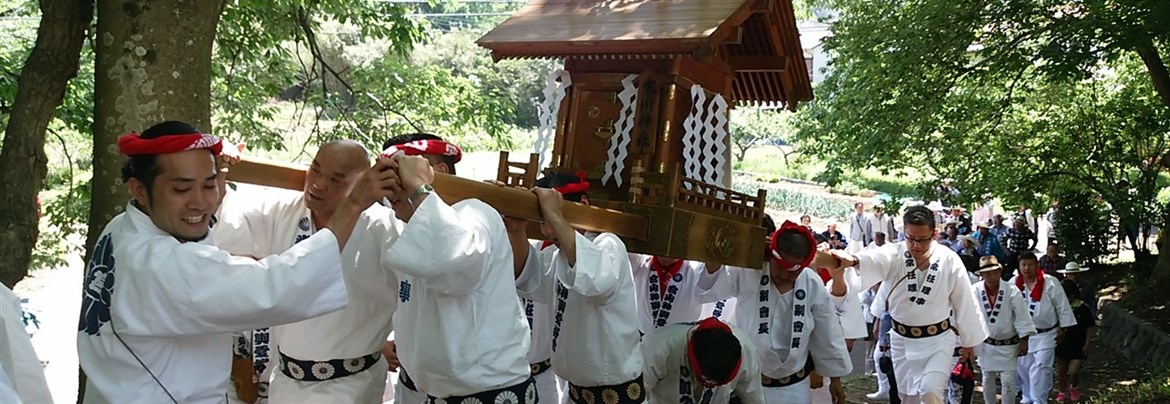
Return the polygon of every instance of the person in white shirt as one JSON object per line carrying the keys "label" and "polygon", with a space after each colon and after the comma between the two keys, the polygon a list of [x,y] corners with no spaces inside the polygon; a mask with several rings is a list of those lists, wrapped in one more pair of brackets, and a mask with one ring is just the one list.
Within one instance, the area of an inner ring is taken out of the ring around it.
{"label": "person in white shirt", "polygon": [[737,268],[729,269],[726,274],[710,275],[703,282],[720,282],[713,290],[736,297],[737,304],[735,322],[738,329],[747,331],[759,357],[764,399],[768,403],[811,403],[810,376],[813,372],[831,378],[829,390],[832,397],[843,402],[844,390],[840,377],[850,374],[852,367],[836,306],[817,273],[807,267],[816,245],[813,234],[806,228],[789,221],[772,234],[763,270]]}
{"label": "person in white shirt", "polygon": [[708,290],[701,288],[698,282],[703,273],[708,271],[706,265],[698,262],[674,258],[639,254],[630,254],[629,259],[633,272],[640,332],[647,335],[652,334],[654,330],[669,324],[696,321],[702,313],[704,304],[713,304],[717,301]]}
{"label": "person in white shirt", "polygon": [[347,292],[341,270],[340,252],[344,249],[360,213],[384,196],[392,178],[388,175],[365,175],[324,229],[281,254],[258,260],[234,256],[211,245],[207,238],[224,184],[215,160],[223,146],[218,138],[201,133],[187,124],[172,121],[155,125],[142,134],[128,134],[119,138],[119,149],[129,157],[122,173],[133,199],[102,231],[88,265],[79,323],[78,342],[79,363],[88,376],[83,401],[90,404],[117,403],[222,403],[227,401],[234,332],[300,321],[342,309],[347,305]]}
{"label": "person in white shirt", "polygon": [[994,256],[980,258],[979,274],[983,280],[974,285],[974,293],[981,305],[984,319],[988,327],[990,335],[980,347],[977,361],[981,370],[984,402],[990,404],[996,403],[996,378],[1001,385],[1001,402],[1005,404],[1014,403],[1016,390],[1016,367],[1018,358],[1028,353],[1028,340],[1036,331],[1022,294],[1013,284],[1001,282],[1002,266]]}
{"label": "person in white shirt", "polygon": [[[643,379],[643,367],[636,313],[630,310],[635,301],[634,284],[624,243],[612,233],[582,234],[573,229],[561,212],[562,199],[588,204],[586,193],[589,183],[582,172],[579,176],[562,173],[553,173],[538,180],[533,191],[537,196],[543,219],[541,226],[542,233],[554,246],[537,252],[525,243],[528,239],[525,220],[509,220],[509,233],[514,245],[522,247],[517,252],[517,263],[524,261],[516,284],[521,296],[548,305],[556,312],[552,319],[544,324],[552,326],[552,368],[556,374],[568,382],[568,401],[574,403],[643,403],[646,399],[646,388]],[[557,399],[554,395],[543,399],[548,403]]]}
{"label": "person in white shirt", "polygon": [[6,285],[0,284],[0,376],[4,376],[0,383],[0,403],[9,404],[40,404],[44,403],[52,404],[53,400],[47,385],[43,367],[31,343],[30,337],[23,320],[23,315],[20,300]]}
{"label": "person in white shirt", "polygon": [[382,154],[389,158],[398,182],[392,187],[394,194],[389,201],[396,217],[406,223],[400,235],[383,258],[399,276],[398,308],[394,314],[396,353],[417,389],[428,394],[428,400],[495,402],[499,400],[523,404],[536,402],[536,390],[527,359],[530,341],[530,332],[516,291],[513,253],[502,217],[495,209],[479,200],[469,199],[449,206],[433,188],[434,172],[431,161],[419,155],[410,156],[405,148],[431,148],[423,142],[407,142]]}
{"label": "person in white shirt", "polygon": [[655,338],[644,340],[642,347],[644,359],[644,376],[650,404],[694,403],[699,404],[724,403],[765,404],[761,383],[759,354],[755,350],[750,338],[741,330],[712,316],[697,322],[672,324],[658,330]]}
{"label": "person in white shirt", "polygon": [[899,391],[903,401],[909,404],[921,402],[941,404],[952,367],[956,332],[962,342],[961,359],[974,358],[973,348],[987,338],[987,329],[980,317],[965,270],[958,256],[949,250],[936,244],[937,231],[933,212],[921,205],[907,208],[904,218],[906,241],[893,248],[883,248],[850,254],[836,250],[820,251],[814,265],[818,267],[838,268],[853,267],[859,274],[862,288],[881,282],[890,282],[891,288],[885,303],[892,318],[894,333],[891,337],[891,349]]}
{"label": "person in white shirt", "polygon": [[867,216],[869,221],[868,226],[870,233],[871,245],[876,241],[878,232],[888,235],[895,235],[896,232],[893,220],[891,216],[885,214],[883,207],[879,205],[876,205],[872,207],[873,214]]}
{"label": "person in white shirt", "polygon": [[[342,250],[342,269],[351,302],[345,309],[307,320],[252,332],[251,355],[259,381],[258,386],[261,400],[271,396],[273,403],[314,403],[328,401],[362,403],[378,402],[385,388],[385,377],[389,367],[380,353],[392,328],[391,319],[397,303],[398,281],[381,257],[400,231],[401,223],[394,220],[388,208],[376,204],[362,212],[346,249]],[[327,223],[363,174],[370,173],[369,154],[363,146],[353,141],[337,140],[321,146],[307,171],[303,191],[299,193],[268,190],[262,196],[229,194],[212,234],[215,244],[234,254],[260,256],[282,251],[312,235],[320,224]],[[275,376],[269,389],[267,375],[274,368]]]}
{"label": "person in white shirt", "polygon": [[870,215],[864,212],[864,203],[858,202],[854,204],[855,213],[850,216],[849,227],[849,241],[848,246],[850,251],[858,251],[862,249],[872,242],[872,235],[875,230],[871,225]]}
{"label": "person in white shirt", "polygon": [[1076,319],[1058,279],[1038,269],[1038,259],[1030,250],[1019,253],[1019,264],[1020,274],[1009,281],[1021,291],[1035,327],[1037,334],[1029,338],[1028,353],[1018,359],[1017,371],[1022,395],[1022,404],[1046,404],[1053,384],[1054,353],[1057,341],[1066,328],[1076,326]]}

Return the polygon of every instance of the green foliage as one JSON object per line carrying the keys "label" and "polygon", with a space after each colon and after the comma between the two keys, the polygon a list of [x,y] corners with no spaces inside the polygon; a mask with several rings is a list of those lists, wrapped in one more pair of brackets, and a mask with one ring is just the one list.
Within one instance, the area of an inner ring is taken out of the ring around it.
{"label": "green foliage", "polygon": [[[829,76],[816,89],[817,100],[799,112],[794,139],[808,158],[824,161],[827,169],[819,178],[831,184],[843,181],[848,172],[874,167],[886,174],[893,168],[914,168],[933,179],[952,177],[963,191],[960,202],[974,202],[991,193],[1010,203],[1038,204],[1067,186],[1101,195],[1108,203],[1145,221],[1153,217],[1149,209],[1130,208],[1136,202],[1154,199],[1157,159],[1170,143],[1170,110],[1153,88],[1148,69],[1136,52],[1148,44],[1162,51],[1170,38],[1170,13],[1165,2],[1142,0],[1123,4],[1110,0],[1062,3],[1013,0],[985,3],[928,0],[912,3],[883,0],[829,0],[828,4],[842,14],[830,24],[834,34],[824,45],[834,58]],[[1124,178],[1134,185],[1132,195],[1118,192],[1113,185]]]}
{"label": "green foliage", "polygon": [[[453,75],[450,71],[434,65],[409,65],[389,56],[373,63],[371,68],[354,73],[354,83],[377,97],[367,97],[367,101],[359,101],[352,120],[336,127],[331,135],[358,139],[370,145],[380,146],[383,141],[395,134],[425,131],[455,140],[469,150],[484,148],[510,149],[506,135],[509,129],[503,118],[512,114],[512,107],[504,96],[497,93],[482,94],[470,79]],[[405,86],[404,83],[417,83],[422,85]]]}
{"label": "green foliage", "polygon": [[1112,253],[1113,242],[1116,238],[1117,230],[1113,225],[1109,209],[1102,200],[1083,190],[1072,188],[1067,188],[1057,196],[1061,202],[1056,214],[1057,239],[1064,253],[1069,260],[1085,263],[1098,262],[1106,255]]}

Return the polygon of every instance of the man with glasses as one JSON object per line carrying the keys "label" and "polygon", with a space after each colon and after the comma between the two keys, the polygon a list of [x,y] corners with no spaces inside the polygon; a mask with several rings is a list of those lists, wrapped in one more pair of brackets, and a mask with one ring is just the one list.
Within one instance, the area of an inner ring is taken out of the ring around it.
{"label": "man with glasses", "polygon": [[874,249],[851,254],[836,250],[819,252],[813,266],[833,268],[855,267],[863,284],[857,286],[857,291],[883,281],[892,286],[883,303],[893,320],[890,344],[899,395],[904,403],[942,403],[950,372],[955,364],[956,333],[961,344],[960,360],[974,358],[973,348],[989,336],[962,262],[952,250],[936,245],[937,230],[933,212],[923,206],[914,206],[907,209],[903,218],[905,241],[892,248]]}

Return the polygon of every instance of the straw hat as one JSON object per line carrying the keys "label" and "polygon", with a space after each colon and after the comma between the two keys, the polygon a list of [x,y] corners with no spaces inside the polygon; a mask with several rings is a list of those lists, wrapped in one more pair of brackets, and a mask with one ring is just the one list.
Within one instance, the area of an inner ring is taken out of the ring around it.
{"label": "straw hat", "polygon": [[940,202],[936,200],[937,201],[933,201],[926,205],[927,208],[931,210],[936,212],[945,210],[945,208]]}
{"label": "straw hat", "polygon": [[994,256],[987,256],[985,260],[982,260],[986,262],[981,265],[977,273],[982,273],[995,271],[999,271],[1003,269],[1002,265],[998,261],[998,259]]}
{"label": "straw hat", "polygon": [[1064,269],[1059,270],[1056,272],[1063,274],[1076,273],[1080,273],[1088,271],[1089,267],[1082,267],[1079,263],[1075,262],[1068,262]]}

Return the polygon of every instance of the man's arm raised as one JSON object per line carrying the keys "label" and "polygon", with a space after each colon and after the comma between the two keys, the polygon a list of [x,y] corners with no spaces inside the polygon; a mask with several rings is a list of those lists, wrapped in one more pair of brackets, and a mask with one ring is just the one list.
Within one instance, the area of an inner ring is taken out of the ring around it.
{"label": "man's arm raised", "polygon": [[334,213],[326,226],[334,235],[338,242],[339,250],[343,250],[362,212],[369,208],[377,201],[392,195],[395,188],[399,183],[399,178],[397,174],[392,168],[394,164],[393,160],[385,159],[379,159],[367,172],[363,174],[346,199]]}

